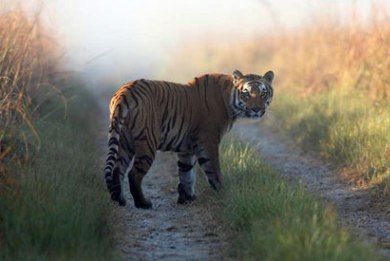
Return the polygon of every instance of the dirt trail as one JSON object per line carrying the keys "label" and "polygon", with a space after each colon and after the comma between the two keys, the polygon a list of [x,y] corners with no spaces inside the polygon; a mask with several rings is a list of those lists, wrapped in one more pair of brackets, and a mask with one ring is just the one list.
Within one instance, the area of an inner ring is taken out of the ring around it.
{"label": "dirt trail", "polygon": [[333,171],[325,164],[311,155],[305,153],[291,142],[276,135],[265,127],[261,128],[258,121],[241,121],[240,124],[236,124],[232,131],[241,138],[247,141],[259,151],[262,157],[276,169],[280,171],[285,177],[293,181],[302,181],[309,190],[317,194],[319,193],[323,199],[331,204],[335,208],[341,224],[347,226],[355,235],[368,242],[377,246],[382,254],[386,257],[390,259],[390,208],[389,204],[383,204],[382,208],[374,205],[364,196],[364,192],[355,187],[341,182],[337,174],[337,171]]}
{"label": "dirt trail", "polygon": [[177,185],[175,155],[170,153],[159,153],[156,160],[153,164],[152,168],[144,180],[144,186],[145,194],[152,200],[153,208],[149,210],[136,209],[130,196],[128,190],[126,191],[127,207],[117,209],[116,218],[121,221],[117,242],[122,255],[123,259],[130,260],[221,260],[222,246],[216,224],[208,210],[200,201],[205,200],[199,195],[197,201],[190,205],[179,205],[176,203],[177,197],[176,187]]}
{"label": "dirt trail", "polygon": [[[124,187],[127,207],[115,207],[114,219],[116,224],[115,242],[123,260],[222,260],[224,246],[222,234],[218,225],[212,216],[202,189],[210,189],[197,187],[197,200],[190,205],[177,205],[177,184],[176,155],[172,153],[158,153],[151,169],[144,179],[143,184],[145,196],[151,199],[154,208],[147,210],[135,208],[129,190],[127,180]],[[100,122],[99,135],[102,154],[106,154],[106,141],[108,121],[108,111],[109,97],[102,96],[98,99],[102,117]]]}

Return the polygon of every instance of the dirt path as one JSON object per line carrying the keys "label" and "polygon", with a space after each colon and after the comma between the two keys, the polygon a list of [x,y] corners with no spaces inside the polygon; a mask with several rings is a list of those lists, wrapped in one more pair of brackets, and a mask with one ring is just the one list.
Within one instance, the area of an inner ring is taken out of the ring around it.
{"label": "dirt path", "polygon": [[390,204],[384,204],[381,206],[373,205],[364,195],[364,191],[350,185],[342,183],[338,177],[337,172],[333,171],[322,162],[293,145],[291,141],[281,138],[273,133],[265,127],[261,128],[258,122],[254,121],[241,121],[240,124],[236,124],[233,129],[233,132],[246,141],[250,142],[273,167],[278,170],[287,178],[294,181],[302,181],[307,188],[317,194],[319,193],[323,199],[333,205],[338,215],[340,222],[347,227],[357,236],[368,242],[378,246],[379,250],[385,257],[390,258]]}
{"label": "dirt path", "polygon": [[190,205],[179,205],[176,203],[177,197],[176,187],[177,185],[175,155],[170,153],[159,153],[156,160],[153,164],[152,168],[144,180],[144,186],[145,194],[152,200],[153,208],[149,210],[136,209],[127,189],[126,194],[126,198],[129,206],[122,208],[118,208],[116,215],[121,222],[120,231],[117,237],[117,242],[124,260],[221,260],[222,246],[219,237],[219,233],[216,225],[208,209],[200,202],[205,199],[200,195],[195,203]]}
{"label": "dirt path", "polygon": [[[180,205],[176,203],[178,194],[176,189],[178,181],[176,166],[176,156],[172,153],[158,153],[151,169],[146,176],[143,182],[144,194],[152,200],[153,208],[149,210],[135,209],[126,180],[125,191],[127,207],[116,207],[114,217],[116,228],[115,242],[123,260],[222,260],[224,246],[222,234],[218,225],[214,219],[207,203],[207,198],[202,191],[210,188],[197,187],[197,199],[194,203],[187,205]],[[106,141],[108,121],[108,111],[109,97],[102,96],[98,99],[103,121],[100,122],[99,134],[101,140],[102,155],[106,154]]]}

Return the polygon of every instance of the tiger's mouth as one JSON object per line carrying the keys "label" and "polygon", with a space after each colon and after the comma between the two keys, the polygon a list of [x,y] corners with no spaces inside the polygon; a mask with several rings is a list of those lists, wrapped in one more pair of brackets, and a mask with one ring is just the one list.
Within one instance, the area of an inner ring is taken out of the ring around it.
{"label": "tiger's mouth", "polygon": [[254,119],[261,118],[265,113],[265,111],[254,112],[252,111],[247,110],[243,113],[245,113],[245,117]]}

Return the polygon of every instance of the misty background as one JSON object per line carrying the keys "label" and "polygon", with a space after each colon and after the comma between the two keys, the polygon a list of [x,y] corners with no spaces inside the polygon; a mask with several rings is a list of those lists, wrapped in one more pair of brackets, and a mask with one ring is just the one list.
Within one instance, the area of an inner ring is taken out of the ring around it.
{"label": "misty background", "polygon": [[[85,0],[81,1],[73,0],[46,0],[40,1],[24,0],[22,6],[33,10],[41,8],[47,24],[60,41],[64,54],[64,60],[68,69],[80,73],[90,87],[100,88],[107,79],[116,79],[119,85],[135,78],[162,78],[161,71],[175,53],[187,43],[205,38],[213,39],[227,44],[244,39],[260,36],[266,38],[268,34],[272,34],[280,30],[298,30],[316,19],[317,14],[332,13],[334,19],[342,24],[351,18],[344,13],[350,13],[351,8],[356,9],[356,14],[364,17],[370,12],[371,0],[346,0],[342,1],[330,0],[319,0],[315,1],[301,0],[282,1],[256,0],[237,1],[231,0],[203,0],[191,1],[169,0],[165,1],[151,0],[146,1],[138,0],[117,0],[113,1],[105,0]],[[204,72],[192,72],[196,75]],[[4,1],[9,4],[13,1]]]}

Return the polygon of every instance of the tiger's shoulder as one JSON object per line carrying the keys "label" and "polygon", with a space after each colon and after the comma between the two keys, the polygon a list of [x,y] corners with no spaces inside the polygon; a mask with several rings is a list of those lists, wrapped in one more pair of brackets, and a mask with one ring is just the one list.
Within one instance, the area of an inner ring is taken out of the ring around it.
{"label": "tiger's shoulder", "polygon": [[229,83],[232,83],[233,79],[234,78],[230,75],[226,74],[214,73],[206,73],[208,74],[203,74],[195,77],[187,83],[190,86],[202,85],[207,85],[207,87],[212,86],[218,86]]}

